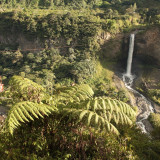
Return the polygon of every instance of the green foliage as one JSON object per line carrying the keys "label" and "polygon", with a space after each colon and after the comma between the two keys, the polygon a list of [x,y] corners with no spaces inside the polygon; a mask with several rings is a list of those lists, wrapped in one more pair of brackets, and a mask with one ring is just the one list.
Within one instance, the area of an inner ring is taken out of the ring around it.
{"label": "green foliage", "polygon": [[[117,100],[105,97],[94,97],[93,99],[94,94],[93,90],[86,84],[78,85],[73,84],[71,87],[62,87],[55,90],[52,96],[48,95],[43,87],[28,79],[17,76],[13,76],[10,81],[10,89],[3,94],[13,98],[11,104],[12,106],[9,112],[3,128],[0,133],[0,153],[4,152],[3,157],[10,159],[58,159],[74,159],[78,158],[83,159],[92,159],[92,157],[101,159],[104,158],[111,158],[116,157],[116,154],[125,153],[125,156],[132,155],[132,152],[127,153],[125,150],[118,147],[120,142],[117,141],[115,137],[111,138],[105,136],[111,132],[118,135],[120,134],[117,129],[118,125],[129,126],[133,123],[135,116],[135,112],[129,105]],[[27,96],[29,88],[32,88],[34,97],[30,98],[28,97],[27,101],[23,101]],[[117,152],[109,156],[109,148]],[[19,101],[15,98],[19,96]],[[8,141],[9,145],[4,145]],[[14,149],[10,152],[10,147]],[[42,98],[38,97],[42,94]],[[13,136],[9,136],[10,132]]]}
{"label": "green foliage", "polygon": [[152,97],[150,98],[158,104],[160,104],[160,89],[152,89],[148,90],[148,93],[149,97]]}
{"label": "green foliage", "polygon": [[44,7],[49,8],[53,8],[55,6],[70,6],[78,8],[84,8],[89,5],[93,6],[94,5],[101,5],[102,1],[103,0],[95,0],[97,1],[91,0],[77,0],[79,1],[71,0],[72,1],[68,0],[53,0],[55,1],[51,0],[30,0],[32,1],[25,0],[21,1],[17,0],[7,0],[9,1],[4,1],[3,4],[4,6],[5,4],[11,7],[16,7],[17,5],[21,5],[23,7],[30,7],[34,8],[41,7],[46,8]]}
{"label": "green foliage", "polygon": [[156,113],[158,114],[154,113],[151,113],[150,118],[150,120],[155,128],[160,128],[160,122],[159,124],[160,120],[160,114]]}
{"label": "green foliage", "polygon": [[[80,16],[69,12],[65,14],[56,14],[51,12],[50,14],[41,16],[36,15],[30,16],[32,15],[28,15],[28,12],[22,11],[14,11],[16,12],[6,13],[2,13],[0,16],[1,23],[0,30],[1,33],[7,33],[6,30],[11,33],[12,33],[12,28],[14,28],[15,32],[23,33],[27,38],[28,39],[35,39],[38,37],[37,36],[42,40],[44,45],[45,40],[49,39],[48,43],[46,44],[49,46],[64,46],[68,45],[68,48],[71,48],[73,46],[82,46],[80,50],[84,50],[84,47],[88,47],[91,49],[89,50],[94,52],[96,48],[93,46],[97,43],[96,42],[93,38],[101,28],[99,22],[97,22],[98,18],[98,17],[92,15],[79,17]],[[80,49],[79,47],[75,47],[72,49],[76,48]],[[92,19],[92,21],[90,24],[90,19]],[[63,38],[63,41],[59,40]],[[5,29],[4,31],[4,27],[5,25]]]}
{"label": "green foliage", "polygon": [[[132,160],[137,159],[142,159],[146,160],[159,159],[159,154],[160,146],[159,142],[151,142],[148,138],[133,128],[127,127],[135,121],[135,113],[130,106],[120,101],[128,102],[128,100],[123,90],[117,91],[108,79],[100,80],[94,84],[96,95],[88,85],[74,85],[75,82],[82,83],[87,81],[96,71],[93,59],[97,56],[100,49],[100,41],[97,37],[99,32],[109,32],[113,34],[120,32],[125,28],[132,28],[133,25],[146,24],[159,24],[159,5],[158,1],[150,0],[80,0],[30,0],[32,1],[24,0],[3,0],[0,5],[0,34],[6,36],[15,33],[23,34],[28,40],[37,39],[41,39],[43,48],[45,47],[50,49],[35,53],[25,53],[18,50],[15,52],[8,51],[11,49],[18,49],[18,44],[1,44],[0,49],[6,51],[1,54],[0,65],[0,75],[6,76],[5,84],[14,73],[23,77],[15,76],[11,78],[9,89],[0,95],[9,98],[0,103],[11,106],[6,123],[6,128],[15,135],[11,137],[7,132],[0,134],[0,154],[2,159],[94,159],[128,159]],[[159,96],[158,91],[150,92],[151,96],[158,104]],[[152,123],[158,125],[158,116],[151,115],[151,119]],[[120,100],[108,98],[102,96],[109,96]],[[119,137],[111,135],[113,133],[119,134]],[[72,87],[60,87],[66,84]],[[154,134],[158,137],[159,131]],[[79,10],[72,10],[73,8]],[[105,132],[111,132],[111,134]]]}
{"label": "green foliage", "polygon": [[[60,117],[50,116],[48,120],[44,119],[39,119],[33,122],[28,125],[24,125],[15,132],[14,135],[10,137],[8,134],[1,134],[0,144],[0,150],[1,158],[19,159],[20,158],[27,159],[27,158],[31,159],[34,157],[38,159],[63,159],[70,155],[70,159],[82,159],[86,160],[93,159],[103,159],[103,158],[112,160],[113,159],[117,159],[118,156],[124,159],[133,159],[136,157],[134,153],[128,144],[128,138],[124,137],[118,138],[111,134],[106,134],[94,133],[93,130],[87,128],[81,124],[77,125],[73,121],[68,123],[66,117],[64,120]],[[8,140],[8,145],[2,145],[7,142]],[[9,150],[12,148],[12,151]]]}
{"label": "green foliage", "polygon": [[79,117],[78,121],[86,121],[88,126],[96,127],[101,130],[101,129],[104,130],[104,129],[109,132],[113,132],[117,134],[119,134],[119,133],[115,126],[113,125],[114,123],[119,124],[119,123],[123,124],[127,124],[131,125],[132,123],[131,119],[136,115],[136,114],[132,108],[128,105],[122,102],[108,98],[103,98],[99,97],[99,98],[90,99],[83,102],[83,101],[79,104],[69,104],[69,105],[65,111],[67,110],[70,114],[71,112],[73,116],[78,115]]}
{"label": "green foliage", "polygon": [[154,139],[151,140],[146,134],[141,133],[141,131],[134,127],[130,129],[126,128],[124,134],[127,140],[129,148],[130,147],[132,151],[133,152],[137,154],[136,159],[141,160],[155,160],[160,159],[160,141],[158,141]]}
{"label": "green foliage", "polygon": [[[106,130],[118,134],[118,131],[114,125],[113,122],[116,124],[127,124],[131,125],[132,121],[136,114],[132,108],[128,105],[122,102],[108,98],[92,98],[94,93],[91,88],[87,85],[82,85],[78,86],[78,85],[66,88],[61,88],[57,90],[53,96],[53,98],[48,95],[43,92],[45,92],[44,88],[32,81],[26,78],[23,78],[19,76],[13,76],[10,81],[11,88],[9,92],[12,93],[8,96],[12,95],[13,100],[16,104],[13,105],[8,115],[8,118],[5,125],[7,126],[11,134],[15,128],[20,125],[19,121],[23,122],[28,121],[28,117],[30,120],[34,120],[33,117],[37,118],[43,115],[51,114],[50,110],[51,111],[55,110],[55,107],[49,106],[50,104],[56,106],[62,115],[66,116],[68,112],[72,113],[73,119],[77,117],[77,113],[81,119],[77,120],[83,120],[87,114],[88,125],[94,128],[97,124],[99,126],[98,129],[102,129],[105,125]],[[18,99],[14,99],[14,97],[19,97],[19,101],[22,101],[17,103]],[[41,100],[39,95],[43,93],[43,97]],[[42,104],[43,101],[46,104]],[[29,100],[25,102],[24,100]],[[91,122],[94,121],[94,123]]]}
{"label": "green foliage", "polygon": [[127,96],[125,91],[122,89],[123,90],[119,90],[117,91],[116,89],[112,84],[110,80],[105,78],[99,78],[94,82],[95,88],[94,87],[95,93],[95,95],[98,96],[105,96],[109,97],[114,98],[127,103],[129,100]]}
{"label": "green foliage", "polygon": [[[21,1],[17,0],[9,0],[5,1],[5,0],[1,3],[2,11],[3,13],[3,8],[9,9],[18,8],[18,10],[22,10],[27,13],[31,12],[32,9],[39,9],[39,12],[43,12],[45,11],[40,11],[40,9],[46,9],[50,10],[46,12],[52,13],[56,8],[58,12],[62,13],[70,11],[72,9],[77,10],[75,9],[82,10],[86,10],[86,11],[90,9],[98,9],[95,11],[101,10],[98,14],[102,15],[104,19],[111,19],[109,20],[117,19],[121,19],[121,17],[123,21],[122,15],[125,16],[129,16],[128,22],[125,23],[135,24],[135,25],[139,23],[155,24],[159,24],[159,20],[158,16],[159,12],[159,8],[160,4],[158,0],[105,0],[77,0],[79,1],[71,0],[30,0],[32,1],[25,0]],[[33,34],[36,27],[35,28],[37,22],[33,19],[27,18],[28,21],[24,24],[28,24],[28,30],[26,30],[27,32],[30,28],[33,32],[32,31]],[[73,27],[69,26],[66,28],[65,26],[64,29],[65,30]],[[45,21],[43,24],[44,27],[48,25]],[[73,22],[67,20],[66,22],[72,22],[67,24],[70,24]],[[58,28],[61,30],[64,30],[59,26]],[[22,21],[24,15],[22,14]],[[81,14],[80,11],[79,14]],[[138,16],[141,15],[141,17]],[[115,30],[114,33],[116,33]],[[47,32],[47,27],[46,30]]]}
{"label": "green foliage", "polygon": [[74,82],[72,87],[67,87],[57,88],[53,96],[55,100],[56,98],[56,102],[57,100],[59,104],[59,102],[64,102],[68,101],[69,102],[73,102],[77,101],[79,102],[86,99],[91,98],[94,94],[93,90],[86,84],[79,85],[75,85]]}
{"label": "green foliage", "polygon": [[154,130],[153,129],[153,133],[152,133],[155,138],[160,139],[160,134],[159,136],[160,128],[160,114],[156,113],[151,113],[150,117],[149,118],[150,121],[153,126]]}
{"label": "green foliage", "polygon": [[[12,13],[2,13],[0,16],[0,32],[5,35],[7,30],[7,34],[12,34],[12,27],[15,33],[23,34],[27,40],[33,40],[35,42],[37,38],[41,40],[43,49],[45,44],[49,49],[34,53],[22,51],[22,53],[18,50],[14,52],[9,50],[2,52],[0,62],[3,67],[0,67],[0,74],[5,75],[9,78],[15,74],[21,74],[21,71],[25,73],[24,77],[31,79],[45,86],[49,92],[52,92],[51,89],[55,84],[57,82],[64,81],[64,79],[70,79],[73,81],[83,82],[89,79],[89,75],[92,77],[95,70],[95,65],[93,60],[95,53],[100,49],[98,41],[94,38],[101,29],[100,22],[96,22],[98,18],[95,16],[84,16],[80,17],[71,13],[63,14],[56,14],[52,13],[48,15],[39,16],[35,15],[28,15],[28,12],[20,12],[16,11]],[[90,23],[90,19],[92,19],[93,23]],[[5,25],[7,29],[3,30]]]}
{"label": "green foliage", "polygon": [[15,129],[22,124],[19,123],[21,122],[25,123],[30,121],[31,119],[32,121],[36,118],[40,118],[38,117],[44,118],[45,115],[51,114],[51,112],[57,110],[57,108],[55,107],[43,104],[40,104],[27,101],[23,101],[25,102],[20,102],[16,104],[11,108],[9,112],[5,124],[6,122],[7,129],[12,135],[14,130]]}
{"label": "green foliage", "polygon": [[40,85],[26,78],[25,78],[18,76],[14,76],[10,79],[9,83],[10,87],[9,91],[7,91],[15,102],[18,101],[25,101],[29,100],[31,101],[40,102],[43,97],[45,94],[45,89]]}
{"label": "green foliage", "polygon": [[74,64],[73,65],[73,66],[70,72],[71,72],[71,73],[74,77],[76,81],[76,82],[83,83],[84,80],[87,79],[88,79],[88,77],[92,78],[94,73],[95,73],[95,65],[93,60],[89,60],[88,59],[81,61]]}

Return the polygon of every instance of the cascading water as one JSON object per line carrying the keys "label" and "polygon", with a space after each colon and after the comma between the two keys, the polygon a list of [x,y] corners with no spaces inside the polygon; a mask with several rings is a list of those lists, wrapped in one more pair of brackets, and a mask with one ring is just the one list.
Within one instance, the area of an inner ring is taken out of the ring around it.
{"label": "cascading water", "polygon": [[131,34],[130,37],[129,51],[128,56],[127,65],[127,69],[126,74],[128,77],[131,76],[131,70],[132,64],[132,60],[134,48],[134,44],[135,34]]}
{"label": "cascading water", "polygon": [[133,53],[134,49],[134,44],[135,34],[131,34],[130,36],[130,40],[128,56],[127,65],[126,73],[124,74],[123,75],[123,80],[125,84],[126,87],[135,95],[136,99],[136,103],[139,109],[139,113],[137,117],[137,125],[141,128],[142,132],[146,133],[150,130],[151,126],[147,119],[148,119],[149,116],[154,110],[150,102],[141,94],[137,91],[132,88],[133,81],[135,77],[135,76],[131,74],[132,62]]}
{"label": "cascading water", "polygon": [[131,88],[133,81],[135,77],[131,74],[132,63],[132,59],[133,55],[134,47],[135,34],[131,34],[130,37],[129,49],[127,63],[126,73],[124,74],[123,75],[123,80],[128,87],[130,86],[130,88]]}

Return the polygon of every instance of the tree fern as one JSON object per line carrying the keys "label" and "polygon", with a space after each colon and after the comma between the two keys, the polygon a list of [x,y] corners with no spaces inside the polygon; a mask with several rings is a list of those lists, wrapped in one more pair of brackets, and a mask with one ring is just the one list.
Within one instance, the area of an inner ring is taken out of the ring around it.
{"label": "tree fern", "polygon": [[45,114],[46,115],[52,114],[51,113],[52,111],[56,111],[57,109],[57,108],[52,106],[52,107],[48,105],[35,103],[27,101],[26,101],[15,104],[8,113],[8,116],[5,123],[10,133],[13,134],[14,129],[21,125],[21,121],[22,123],[29,122],[31,119],[32,121],[36,118],[40,118],[39,117],[43,118]]}
{"label": "tree fern", "polygon": [[18,91],[21,91],[29,89],[29,87],[34,88],[38,91],[45,91],[45,89],[40,85],[34,82],[33,81],[26,78],[24,78],[20,76],[14,76],[10,79],[9,83],[11,87],[17,87],[15,88],[20,90]]}
{"label": "tree fern", "polygon": [[18,76],[14,76],[10,79],[9,83],[10,87],[10,92],[11,92],[13,97],[16,98],[24,100],[35,100],[40,101],[40,100],[43,96],[44,92],[45,94],[45,89],[40,85],[26,78],[25,78]]}
{"label": "tree fern", "polygon": [[115,126],[102,116],[98,114],[95,112],[89,110],[77,109],[64,109],[70,113],[72,113],[72,116],[79,115],[79,121],[81,121],[87,124],[87,125],[95,128],[98,129],[109,132],[112,132],[118,135],[119,133]]}
{"label": "tree fern", "polygon": [[92,89],[86,84],[82,84],[84,85],[77,85],[70,87],[65,87],[57,89],[53,96],[54,98],[55,99],[60,102],[69,102],[78,101],[80,102],[82,100],[86,100],[84,99],[90,98],[92,97],[94,93]]}
{"label": "tree fern", "polygon": [[118,134],[118,129],[117,131],[116,127],[111,123],[114,122],[117,124],[125,124],[132,125],[132,120],[131,120],[136,114],[134,110],[128,105],[120,101],[104,97],[102,97],[96,98],[98,97],[94,98],[88,99],[79,103],[74,103],[74,105],[72,104],[71,103],[64,107],[64,112],[66,111],[74,116],[79,116],[78,121],[80,121],[84,122],[89,126],[93,127],[97,127],[97,125],[101,128],[99,129],[105,130],[109,132],[113,132],[117,134]]}
{"label": "tree fern", "polygon": [[[123,102],[113,99],[106,97],[97,97],[93,98],[94,92],[89,86],[85,84],[81,85],[77,85],[70,87],[65,87],[57,89],[53,96],[49,96],[45,91],[45,89],[41,86],[28,79],[17,76],[13,76],[10,81],[11,86],[10,90],[12,93],[13,98],[18,98],[15,100],[20,102],[16,103],[11,109],[8,114],[8,117],[6,121],[6,125],[9,131],[13,134],[14,129],[21,125],[21,123],[25,123],[40,117],[42,118],[46,115],[50,115],[52,111],[56,111],[56,110],[60,111],[55,113],[60,114],[63,116],[69,116],[69,120],[72,117],[77,120],[82,122],[89,126],[90,126],[102,131],[115,132],[113,133],[119,134],[115,124],[125,124],[132,125],[132,120],[136,115],[135,111],[127,104]],[[51,107],[55,105],[57,107]]]}

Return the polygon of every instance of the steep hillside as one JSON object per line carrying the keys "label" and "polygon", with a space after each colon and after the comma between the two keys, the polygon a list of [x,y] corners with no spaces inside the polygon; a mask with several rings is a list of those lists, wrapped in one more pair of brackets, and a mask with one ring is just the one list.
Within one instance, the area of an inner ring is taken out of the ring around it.
{"label": "steep hillside", "polygon": [[[0,151],[1,159],[16,160],[22,159],[27,160],[94,160],[160,160],[160,138],[159,134],[160,128],[160,57],[160,0],[1,0],[0,5],[0,74],[4,87],[4,91],[0,93]],[[127,60],[130,40],[130,34],[135,33],[135,41],[132,68],[132,74],[136,76],[132,87],[140,92],[134,91],[127,88],[122,80],[122,76],[126,71]],[[144,116],[148,117],[150,112],[149,107],[150,101],[153,105],[155,113],[151,114],[147,120]],[[146,127],[147,134],[142,133],[143,126]],[[139,128],[136,122],[143,122]]]}

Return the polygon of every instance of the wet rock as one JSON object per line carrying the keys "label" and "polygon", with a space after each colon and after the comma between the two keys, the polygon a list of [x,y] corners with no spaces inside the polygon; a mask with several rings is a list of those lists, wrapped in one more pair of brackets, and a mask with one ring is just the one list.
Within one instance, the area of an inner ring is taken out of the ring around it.
{"label": "wet rock", "polygon": [[148,120],[147,118],[146,120],[144,120],[142,121],[145,126],[146,131],[150,133],[153,131],[153,128],[151,124]]}
{"label": "wet rock", "polygon": [[159,113],[160,115],[160,106],[154,103],[153,104],[155,112],[155,113]]}

